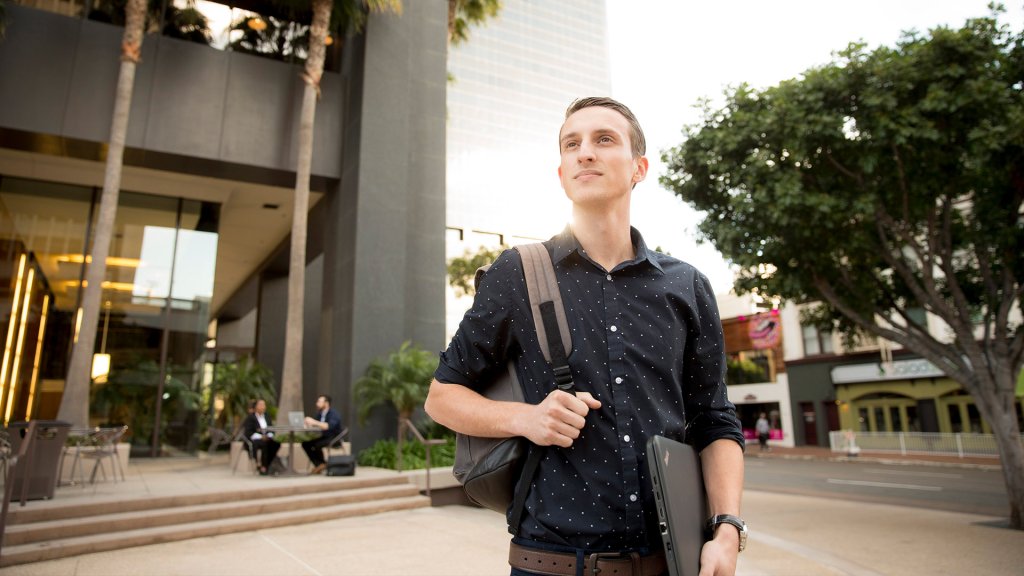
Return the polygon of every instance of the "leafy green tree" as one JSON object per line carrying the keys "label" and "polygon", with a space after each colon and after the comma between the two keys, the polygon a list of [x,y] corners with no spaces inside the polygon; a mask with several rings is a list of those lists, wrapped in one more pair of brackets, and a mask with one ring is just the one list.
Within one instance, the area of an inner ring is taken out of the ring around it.
{"label": "leafy green tree", "polygon": [[[759,91],[743,85],[729,90],[720,109],[705,102],[703,120],[685,130],[685,142],[663,154],[668,170],[660,182],[707,215],[699,231],[743,270],[735,289],[820,304],[820,312],[845,333],[862,331],[897,343],[929,360],[964,387],[994,430],[1004,470],[1013,528],[1021,529],[1024,506],[1024,452],[1015,410],[1015,381],[1024,360],[1024,334],[1019,317],[1024,288],[1024,37],[999,26],[993,16],[970,20],[960,29],[937,28],[926,34],[906,33],[895,47],[868,48],[853,43],[828,64],[806,71],[802,76]],[[936,332],[922,321],[922,308],[942,325]]]}
{"label": "leafy green tree", "polygon": [[407,341],[396,351],[383,358],[374,359],[368,367],[363,377],[356,381],[354,390],[358,405],[358,415],[361,423],[365,421],[375,409],[381,406],[392,406],[398,414],[398,432],[396,436],[401,443],[403,421],[409,421],[415,411],[423,405],[437,364],[436,356]]}
{"label": "leafy green tree", "polygon": [[447,266],[449,283],[456,291],[457,295],[475,295],[475,278],[476,272],[480,267],[491,264],[508,247],[490,248],[482,246],[475,252],[467,249],[463,256],[450,259]]}
{"label": "leafy green tree", "polygon": [[[401,0],[311,0],[312,18],[309,30],[308,50],[302,78],[305,83],[296,138],[298,143],[295,192],[293,204],[293,219],[291,231],[287,307],[285,331],[285,345],[279,408],[286,412],[302,409],[302,379],[303,321],[310,176],[313,152],[313,136],[316,102],[319,96],[326,52],[326,40],[329,28],[346,35],[359,33],[365,25],[369,12],[391,12],[400,14],[402,10]],[[309,5],[309,0],[282,0],[285,5]]]}

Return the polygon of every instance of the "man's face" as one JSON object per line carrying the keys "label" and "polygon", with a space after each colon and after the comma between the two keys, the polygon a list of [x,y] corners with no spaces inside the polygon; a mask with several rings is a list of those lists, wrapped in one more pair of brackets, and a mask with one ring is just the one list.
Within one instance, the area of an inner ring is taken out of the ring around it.
{"label": "man's face", "polygon": [[259,401],[256,403],[255,410],[256,413],[261,415],[265,413],[266,409],[266,405],[265,401]]}
{"label": "man's face", "polygon": [[316,402],[316,406],[317,410],[322,411],[328,408],[328,404],[324,397],[319,397]]}
{"label": "man's face", "polygon": [[648,163],[645,157],[633,158],[629,136],[629,122],[619,112],[605,107],[594,106],[581,109],[571,115],[562,126],[559,137],[561,162],[558,170],[560,179],[567,196],[575,205],[597,203],[629,195],[633,185],[645,179]]}

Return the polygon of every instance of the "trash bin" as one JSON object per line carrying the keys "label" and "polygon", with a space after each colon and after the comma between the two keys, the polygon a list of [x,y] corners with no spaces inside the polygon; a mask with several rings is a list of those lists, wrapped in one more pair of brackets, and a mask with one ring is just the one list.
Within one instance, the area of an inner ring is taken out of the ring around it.
{"label": "trash bin", "polygon": [[[12,484],[12,501],[21,500],[23,484],[27,478],[28,486],[27,499],[53,499],[58,481],[58,469],[64,445],[71,427],[70,422],[37,420],[35,437],[24,459],[18,460]],[[29,422],[15,422],[8,425],[12,454],[18,454],[28,432]]]}

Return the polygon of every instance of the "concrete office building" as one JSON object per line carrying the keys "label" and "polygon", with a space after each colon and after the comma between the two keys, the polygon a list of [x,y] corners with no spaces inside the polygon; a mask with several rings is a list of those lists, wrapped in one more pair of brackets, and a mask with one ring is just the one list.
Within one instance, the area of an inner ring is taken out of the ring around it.
{"label": "concrete office building", "polygon": [[[557,134],[569,102],[582,96],[611,94],[607,39],[605,0],[576,0],[567,3],[554,0],[504,0],[498,18],[471,30],[471,41],[451,48],[448,67],[453,79],[448,88],[447,163],[447,254],[449,258],[483,246],[494,247],[547,239],[561,230],[568,220],[569,206],[557,178],[558,157]],[[457,297],[449,287],[446,325],[451,336],[471,300]]]}
{"label": "concrete office building", "polygon": [[[120,203],[104,290],[96,353],[109,359],[109,372],[96,375],[117,400],[93,416],[95,423],[131,418],[135,445],[145,446],[153,421],[155,378],[166,378],[164,449],[193,451],[198,437],[198,410],[189,407],[213,361],[249,351],[280,375],[284,342],[288,249],[296,150],[295,135],[302,88],[300,65],[147,33],[135,82]],[[317,393],[332,394],[347,423],[356,426],[350,386],[371,360],[410,339],[431,350],[444,346],[446,4],[444,0],[406,1],[403,15],[371,16],[364,35],[332,46],[317,109],[306,283],[304,402],[310,411]],[[0,387],[4,421],[54,417],[62,394],[85,260],[102,183],[122,34],[121,27],[90,20],[81,0],[39,3],[7,2],[7,32],[0,46],[0,309],[6,341]],[[233,6],[280,18],[271,1],[243,0]],[[352,434],[357,449],[383,432],[383,421]]]}

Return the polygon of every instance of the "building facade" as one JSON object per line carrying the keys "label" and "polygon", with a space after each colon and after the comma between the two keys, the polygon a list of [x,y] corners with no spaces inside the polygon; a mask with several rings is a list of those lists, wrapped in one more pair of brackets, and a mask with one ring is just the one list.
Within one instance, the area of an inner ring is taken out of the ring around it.
{"label": "building facade", "polygon": [[[120,198],[106,278],[93,367],[92,424],[129,423],[133,446],[145,448],[153,426],[160,424],[162,451],[194,451],[208,401],[204,389],[215,363],[250,353],[280,376],[283,355],[292,195],[295,177],[297,118],[303,87],[299,62],[152,33],[146,35],[134,86]],[[307,252],[303,401],[310,409],[317,393],[332,394],[360,447],[384,432],[383,421],[358,429],[351,385],[371,360],[411,340],[430,350],[443,346],[447,3],[442,0],[407,2],[403,16],[371,15],[364,35],[334,44],[317,105]],[[80,289],[101,190],[123,30],[96,18],[79,2],[58,2],[29,6],[7,3],[7,35],[0,43],[0,262],[0,306],[7,343],[0,375],[0,409],[6,421],[56,417],[80,304]],[[271,2],[233,3],[276,23],[283,19]],[[166,418],[156,424],[153,410],[159,401]],[[166,383],[163,398],[154,397],[158,380]]]}
{"label": "building facade", "polygon": [[[783,323],[786,333],[800,335],[788,341],[785,358],[789,378],[792,409],[796,415],[795,442],[799,445],[828,445],[828,432],[838,430],[874,432],[991,433],[991,427],[982,417],[973,399],[961,386],[928,361],[893,344],[868,337],[849,347],[837,334],[801,322],[799,305],[784,310]],[[1024,424],[1024,389],[1020,389],[1016,404],[1018,421]],[[928,324],[933,333],[940,329],[934,318],[928,317]]]}
{"label": "building facade", "polygon": [[791,409],[788,368],[784,359],[787,340],[781,321],[781,311],[768,304],[766,308],[756,304],[750,295],[739,297],[732,294],[717,296],[722,319],[727,365],[726,379],[729,398],[735,405],[747,441],[756,441],[755,423],[763,413],[770,424],[769,441],[771,445],[794,446],[794,416]]}
{"label": "building facade", "polygon": [[[504,0],[498,17],[472,30],[469,42],[451,47],[449,69],[452,79],[448,86],[446,248],[449,259],[483,247],[494,248],[547,239],[561,231],[568,221],[571,209],[557,178],[558,156],[557,136],[567,107],[576,97],[611,94],[605,0],[553,1]],[[448,288],[447,331],[451,337],[471,301]]]}

